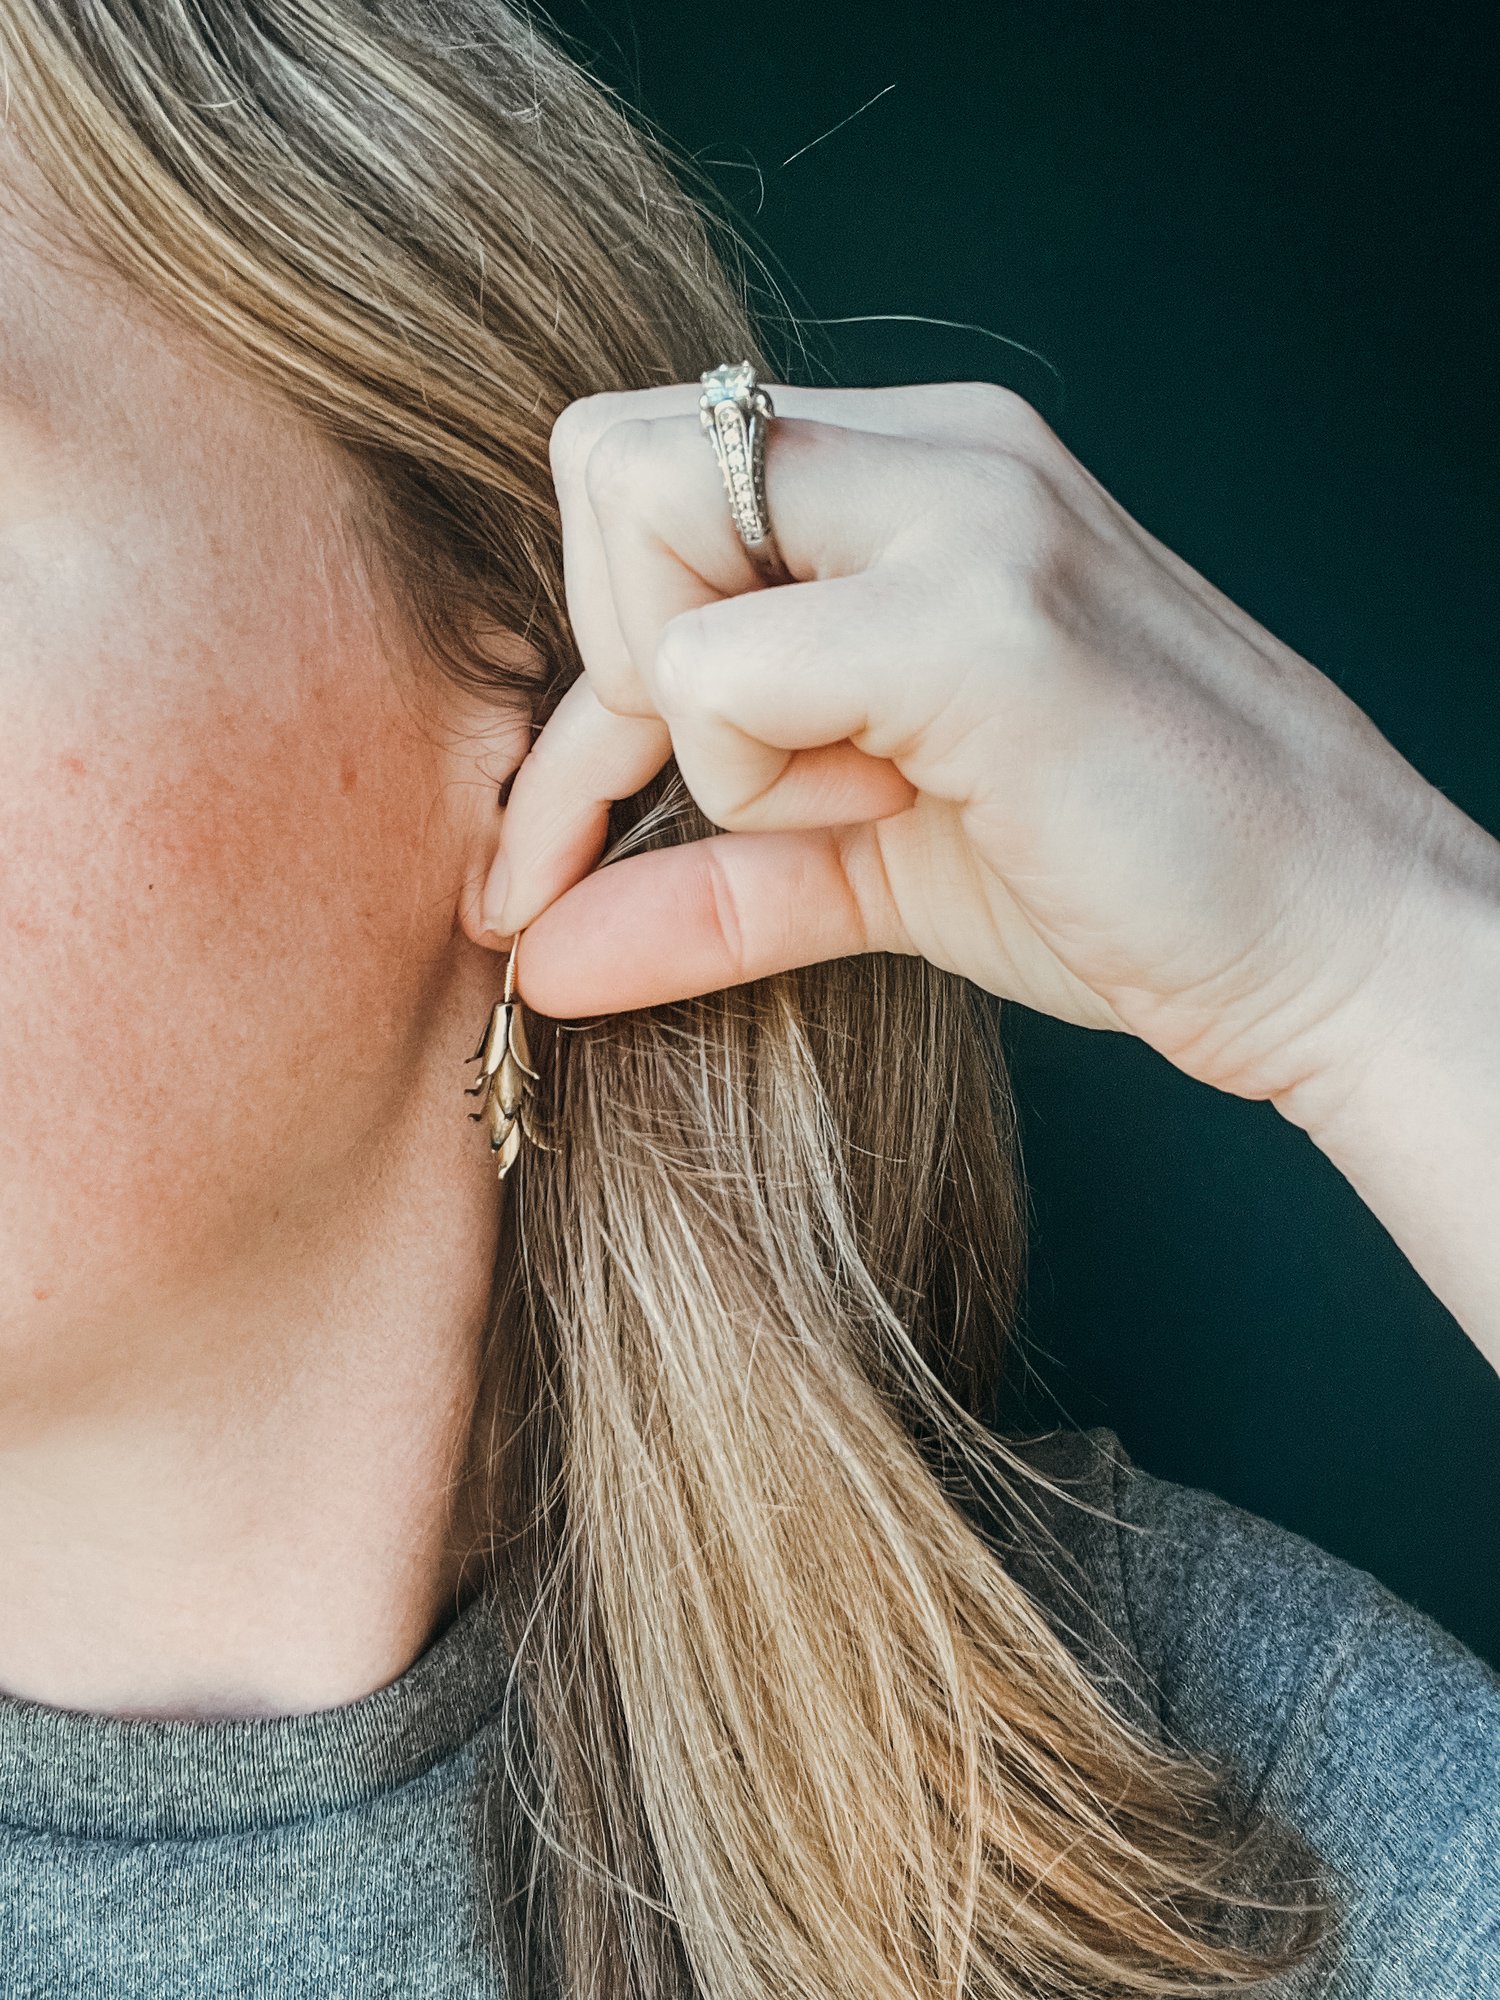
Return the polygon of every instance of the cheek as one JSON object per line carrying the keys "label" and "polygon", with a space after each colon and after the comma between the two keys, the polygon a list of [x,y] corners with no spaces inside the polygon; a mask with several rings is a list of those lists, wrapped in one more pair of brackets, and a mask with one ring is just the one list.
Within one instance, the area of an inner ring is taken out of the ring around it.
{"label": "cheek", "polygon": [[362,658],[232,662],[217,648],[213,662],[175,664],[169,685],[210,697],[122,706],[102,697],[89,720],[13,732],[0,753],[0,1185],[0,1319],[70,1310],[128,1283],[135,1300],[179,1288],[234,1254],[354,1149],[398,1091],[452,931],[438,826],[436,761],[383,674]]}

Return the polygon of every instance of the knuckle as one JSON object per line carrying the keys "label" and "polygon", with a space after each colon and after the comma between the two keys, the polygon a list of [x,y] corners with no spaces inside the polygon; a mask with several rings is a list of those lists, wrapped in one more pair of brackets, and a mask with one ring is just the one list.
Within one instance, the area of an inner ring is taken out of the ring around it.
{"label": "knuckle", "polygon": [[600,706],[617,717],[645,719],[658,715],[657,708],[641,687],[638,677],[631,670],[623,669],[615,672],[600,673],[591,671],[590,679]]}
{"label": "knuckle", "polygon": [[966,601],[983,649],[1014,664],[1043,661],[1051,654],[1060,604],[1066,600],[1072,552],[1062,506],[1044,478],[1025,462],[1005,456],[989,460],[984,469],[985,489],[971,513],[967,531],[956,554],[961,598]]}
{"label": "knuckle", "polygon": [[620,402],[617,392],[602,391],[580,397],[565,405],[554,419],[549,436],[549,456],[554,477],[567,476],[582,462],[592,442],[609,425],[612,409]]}
{"label": "knuckle", "polygon": [[653,661],[652,676],[662,706],[681,716],[705,712],[708,652],[702,606],[676,614],[660,631]]}
{"label": "knuckle", "polygon": [[1052,589],[1048,575],[1033,564],[1010,559],[993,567],[980,593],[979,616],[993,643],[997,657],[1003,658],[1011,678],[1034,668],[1039,671],[1051,653],[1054,626]]}
{"label": "knuckle", "polygon": [[591,504],[596,507],[607,507],[621,500],[638,482],[650,428],[649,423],[643,418],[625,418],[608,423],[587,449],[582,468],[584,488]]}
{"label": "knuckle", "polygon": [[704,857],[708,890],[715,924],[723,941],[726,962],[736,970],[745,964],[745,926],[734,890],[733,882],[718,850],[705,842]]}
{"label": "knuckle", "polygon": [[1051,479],[1032,459],[1006,449],[985,454],[979,464],[979,497],[975,510],[976,523],[987,545],[1003,559],[1027,569],[1047,570],[1058,560],[1067,542],[1066,510]]}
{"label": "knuckle", "polygon": [[944,386],[952,398],[951,415],[967,425],[979,442],[1000,449],[1045,451],[1054,434],[1044,418],[1027,399],[1007,387],[986,381],[967,381]]}

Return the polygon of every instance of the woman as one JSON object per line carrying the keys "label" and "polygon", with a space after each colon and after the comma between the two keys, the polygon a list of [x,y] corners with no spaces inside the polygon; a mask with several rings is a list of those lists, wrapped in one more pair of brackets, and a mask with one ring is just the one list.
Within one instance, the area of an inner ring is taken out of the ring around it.
{"label": "woman", "polygon": [[6,112],[0,216],[0,587],[7,1121],[0,1669],[0,1886],[8,1995],[835,1996],[1495,1992],[1500,1685],[1475,1658],[1363,1575],[1215,1500],[1136,1473],[1107,1433],[1002,1442],[983,1427],[1019,1273],[1020,1203],[989,995],[1139,1035],[1198,1079],[1275,1103],[1340,1165],[1479,1344],[1500,1355],[1500,1272],[1485,1228],[1500,1122],[1494,1026],[1500,855],[1334,688],[1131,523],[1025,407],[987,385],[774,392],[763,497],[791,583],[764,587],[699,428],[699,375],[759,350],[740,297],[662,151],[499,0],[0,0]]}

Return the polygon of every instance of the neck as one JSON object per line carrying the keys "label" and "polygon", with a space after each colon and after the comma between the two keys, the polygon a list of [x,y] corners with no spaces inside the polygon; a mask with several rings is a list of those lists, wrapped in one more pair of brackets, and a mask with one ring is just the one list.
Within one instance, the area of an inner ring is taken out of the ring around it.
{"label": "neck", "polygon": [[211,1295],[147,1302],[133,1321],[56,1333],[69,1362],[65,1383],[53,1367],[44,1390],[18,1380],[0,1404],[0,1692],[57,1706],[124,1716],[199,1718],[298,1713],[345,1703],[383,1686],[406,1669],[456,1611],[467,1525],[460,1499],[500,1209],[493,1171],[447,1100],[309,1210],[283,1213],[273,1234],[216,1277]]}

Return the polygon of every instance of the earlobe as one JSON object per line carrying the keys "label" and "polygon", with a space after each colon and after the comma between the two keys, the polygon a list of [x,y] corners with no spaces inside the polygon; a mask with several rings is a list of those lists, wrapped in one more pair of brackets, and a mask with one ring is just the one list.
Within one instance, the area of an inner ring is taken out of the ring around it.
{"label": "earlobe", "polygon": [[456,913],[458,925],[471,942],[498,953],[508,949],[511,940],[498,934],[485,919],[485,892],[490,873],[490,860],[477,854],[466,872],[461,886]]}
{"label": "earlobe", "polygon": [[[492,734],[482,741],[471,735],[465,743],[450,777],[451,796],[460,806],[460,824],[455,830],[459,879],[454,921],[470,941],[497,952],[509,943],[497,935],[491,921],[494,907],[487,897],[487,887],[497,863],[510,785],[530,743],[525,721],[510,717],[505,723],[506,741]],[[503,773],[503,782],[496,784],[495,772]]]}
{"label": "earlobe", "polygon": [[514,779],[532,744],[531,712],[512,701],[488,703],[467,692],[450,706],[447,756],[449,797],[461,821],[456,829],[461,872],[455,919],[470,940],[494,951],[506,948],[510,939],[499,937],[485,917],[497,908],[488,890],[497,862],[505,813]]}
{"label": "earlobe", "polygon": [[499,907],[493,885],[506,866],[499,851],[512,782],[531,745],[527,720],[511,715],[497,731],[492,722],[483,741],[472,735],[464,746],[452,776],[462,800],[462,823],[458,831],[460,878],[456,920],[469,939],[492,950],[503,950],[510,940],[498,935],[493,921]]}

